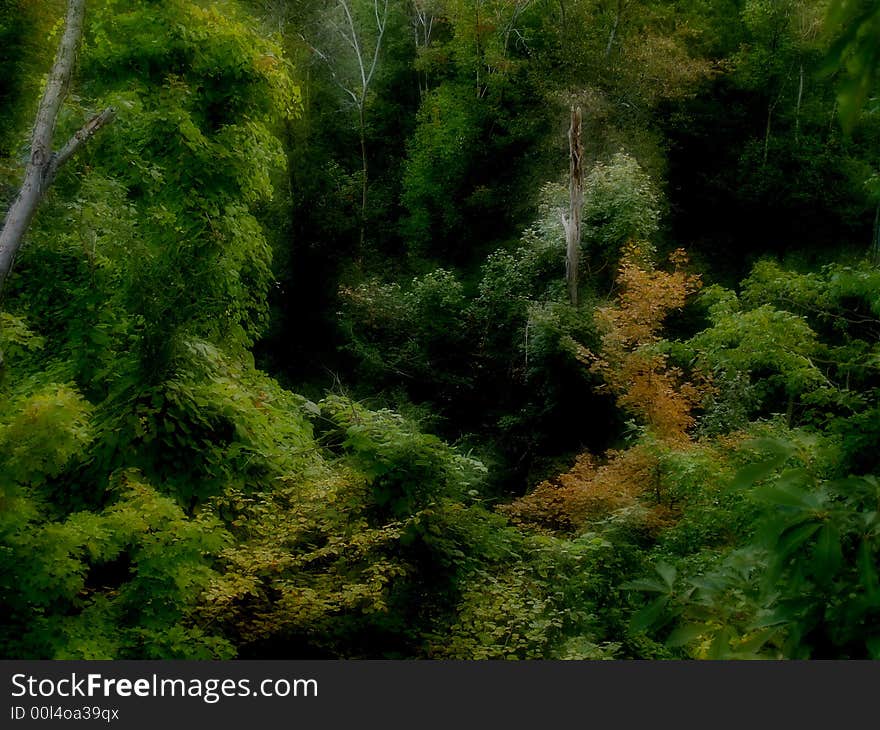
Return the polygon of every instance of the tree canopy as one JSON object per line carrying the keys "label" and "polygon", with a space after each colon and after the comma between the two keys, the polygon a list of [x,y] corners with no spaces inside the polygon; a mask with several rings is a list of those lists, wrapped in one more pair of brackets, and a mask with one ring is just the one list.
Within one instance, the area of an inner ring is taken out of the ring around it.
{"label": "tree canopy", "polygon": [[531,659],[880,658],[880,456],[880,57],[880,10],[868,0],[150,0],[0,0],[0,205],[4,211],[0,284],[0,650],[9,658],[107,659],[344,658]]}

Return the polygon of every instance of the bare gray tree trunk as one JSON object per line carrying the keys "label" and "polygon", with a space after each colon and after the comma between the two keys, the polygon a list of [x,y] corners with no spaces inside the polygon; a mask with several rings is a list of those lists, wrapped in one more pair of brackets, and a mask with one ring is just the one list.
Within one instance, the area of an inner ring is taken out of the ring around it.
{"label": "bare gray tree trunk", "polygon": [[795,116],[795,140],[799,139],[800,131],[800,119],[803,95],[804,87],[804,67],[802,62],[799,69],[799,82]]}
{"label": "bare gray tree trunk", "polygon": [[365,43],[368,34],[363,29],[359,29],[349,0],[337,0],[334,8],[342,12],[343,20],[342,24],[337,24],[328,16],[325,20],[338,37],[344,41],[344,46],[351,50],[356,66],[355,78],[345,79],[342,70],[342,64],[327,53],[310,44],[311,49],[327,66],[335,82],[353,102],[358,112],[359,135],[362,167],[362,189],[359,231],[359,242],[361,251],[365,241],[368,200],[368,163],[366,137],[366,107],[368,93],[375,75],[389,16],[389,0],[373,0],[373,13],[376,25],[376,32],[371,54]]}
{"label": "bare gray tree trunk", "polygon": [[[415,46],[417,54],[420,49],[427,49],[431,47],[435,17],[435,8],[433,3],[422,0],[412,0],[412,26],[414,33]],[[429,90],[429,75],[427,69],[423,72],[417,71],[416,73],[420,97],[423,98]]]}
{"label": "bare gray tree trunk", "polygon": [[762,159],[765,167],[768,161],[769,147],[772,124],[772,117],[775,107],[775,103],[770,103],[768,107],[765,129],[765,133],[763,147],[763,155]]}
{"label": "bare gray tree trunk", "polygon": [[615,15],[609,35],[604,54],[604,58],[607,60],[610,56],[622,16],[624,5],[623,0],[617,0]]}
{"label": "bare gray tree trunk", "polygon": [[880,201],[878,201],[875,211],[875,216],[873,232],[872,251],[871,257],[872,263],[876,266],[880,266]]}
{"label": "bare gray tree trunk", "polygon": [[362,166],[362,185],[361,208],[359,235],[359,250],[362,254],[365,241],[367,208],[368,204],[368,162],[366,142],[366,123],[364,105],[358,106],[359,116],[359,121],[360,143]]}
{"label": "bare gray tree trunk", "polygon": [[478,0],[474,5],[474,21],[475,35],[474,33],[476,66],[475,72],[476,94],[477,99],[482,98],[483,92],[481,85],[481,68],[483,61],[483,55],[480,43],[480,26],[481,28],[480,9],[483,0]]}
{"label": "bare gray tree trunk", "polygon": [[96,133],[116,115],[112,107],[95,116],[67,142],[59,152],[53,154],[52,147],[56,121],[61,106],[68,92],[80,40],[82,36],[85,7],[85,0],[69,0],[68,5],[65,30],[58,49],[35,120],[30,147],[31,152],[20,191],[8,209],[0,236],[0,295],[34,214],[61,167]]}
{"label": "bare gray tree trunk", "polygon": [[569,210],[568,217],[563,215],[563,223],[566,239],[566,278],[570,303],[575,307],[578,303],[578,283],[581,228],[581,217],[584,200],[583,183],[583,148],[581,139],[582,113],[580,108],[572,107],[569,134],[570,158]]}

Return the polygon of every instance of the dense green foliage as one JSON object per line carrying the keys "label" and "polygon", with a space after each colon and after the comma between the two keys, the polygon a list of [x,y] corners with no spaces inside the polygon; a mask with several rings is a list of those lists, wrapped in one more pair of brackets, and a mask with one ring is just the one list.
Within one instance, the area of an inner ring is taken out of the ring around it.
{"label": "dense green foliage", "polygon": [[[877,9],[860,0],[628,0],[391,0],[386,17],[368,0],[91,0],[73,85],[58,120],[56,140],[65,140],[98,110],[113,104],[118,116],[65,166],[39,208],[0,301],[0,654],[18,658],[880,658],[880,147]],[[20,183],[33,116],[58,37],[64,1],[0,0],[0,203],[6,208]],[[580,307],[567,303],[563,217],[569,213],[567,122],[573,104],[583,108],[585,160]]]}

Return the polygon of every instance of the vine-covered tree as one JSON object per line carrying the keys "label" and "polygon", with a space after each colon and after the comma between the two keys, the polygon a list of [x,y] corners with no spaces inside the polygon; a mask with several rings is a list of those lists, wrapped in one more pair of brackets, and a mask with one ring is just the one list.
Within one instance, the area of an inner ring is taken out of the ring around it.
{"label": "vine-covered tree", "polygon": [[86,0],[69,0],[64,33],[60,41],[55,62],[50,72],[33,127],[30,146],[30,154],[21,188],[6,213],[0,235],[0,296],[31,221],[42,199],[56,178],[61,167],[93,136],[116,115],[115,109],[110,107],[94,116],[57,151],[53,150],[54,133],[61,106],[69,90],[77,52],[82,34]]}

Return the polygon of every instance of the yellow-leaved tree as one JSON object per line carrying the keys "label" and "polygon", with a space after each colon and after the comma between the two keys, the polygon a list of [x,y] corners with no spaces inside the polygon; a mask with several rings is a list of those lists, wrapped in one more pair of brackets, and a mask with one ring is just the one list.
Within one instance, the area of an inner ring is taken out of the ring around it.
{"label": "yellow-leaved tree", "polygon": [[668,257],[673,269],[669,272],[653,268],[650,248],[644,244],[631,243],[624,250],[617,278],[619,293],[615,302],[596,311],[596,319],[602,334],[601,352],[595,355],[583,349],[582,356],[592,369],[603,377],[605,384],[616,396],[618,405],[638,418],[654,438],[663,441],[687,441],[687,430],[695,423],[691,412],[705,394],[706,383],[698,385],[688,381],[680,369],[669,365],[667,355],[659,349],[664,321],[671,312],[682,309],[688,297],[700,289],[701,277],[687,272],[688,257],[683,249],[677,249]]}
{"label": "yellow-leaved tree", "polygon": [[[670,313],[685,307],[688,297],[700,289],[700,277],[687,272],[688,255],[680,248],[670,255],[671,271],[657,270],[652,263],[652,249],[646,244],[630,243],[624,250],[617,277],[618,292],[615,301],[596,310],[596,320],[603,336],[598,354],[579,346],[579,359],[604,378],[602,387],[613,393],[620,408],[635,416],[644,427],[646,438],[631,448],[607,453],[603,464],[587,453],[579,455],[569,471],[538,485],[531,493],[501,508],[513,521],[555,531],[574,532],[590,522],[617,510],[638,505],[643,494],[660,493],[659,454],[663,449],[686,447],[690,439],[688,430],[695,422],[692,412],[711,387],[707,379],[700,376],[688,381],[681,369],[671,365],[661,347],[663,324]],[[669,517],[664,508],[655,504],[646,513],[652,526],[662,526]]]}

